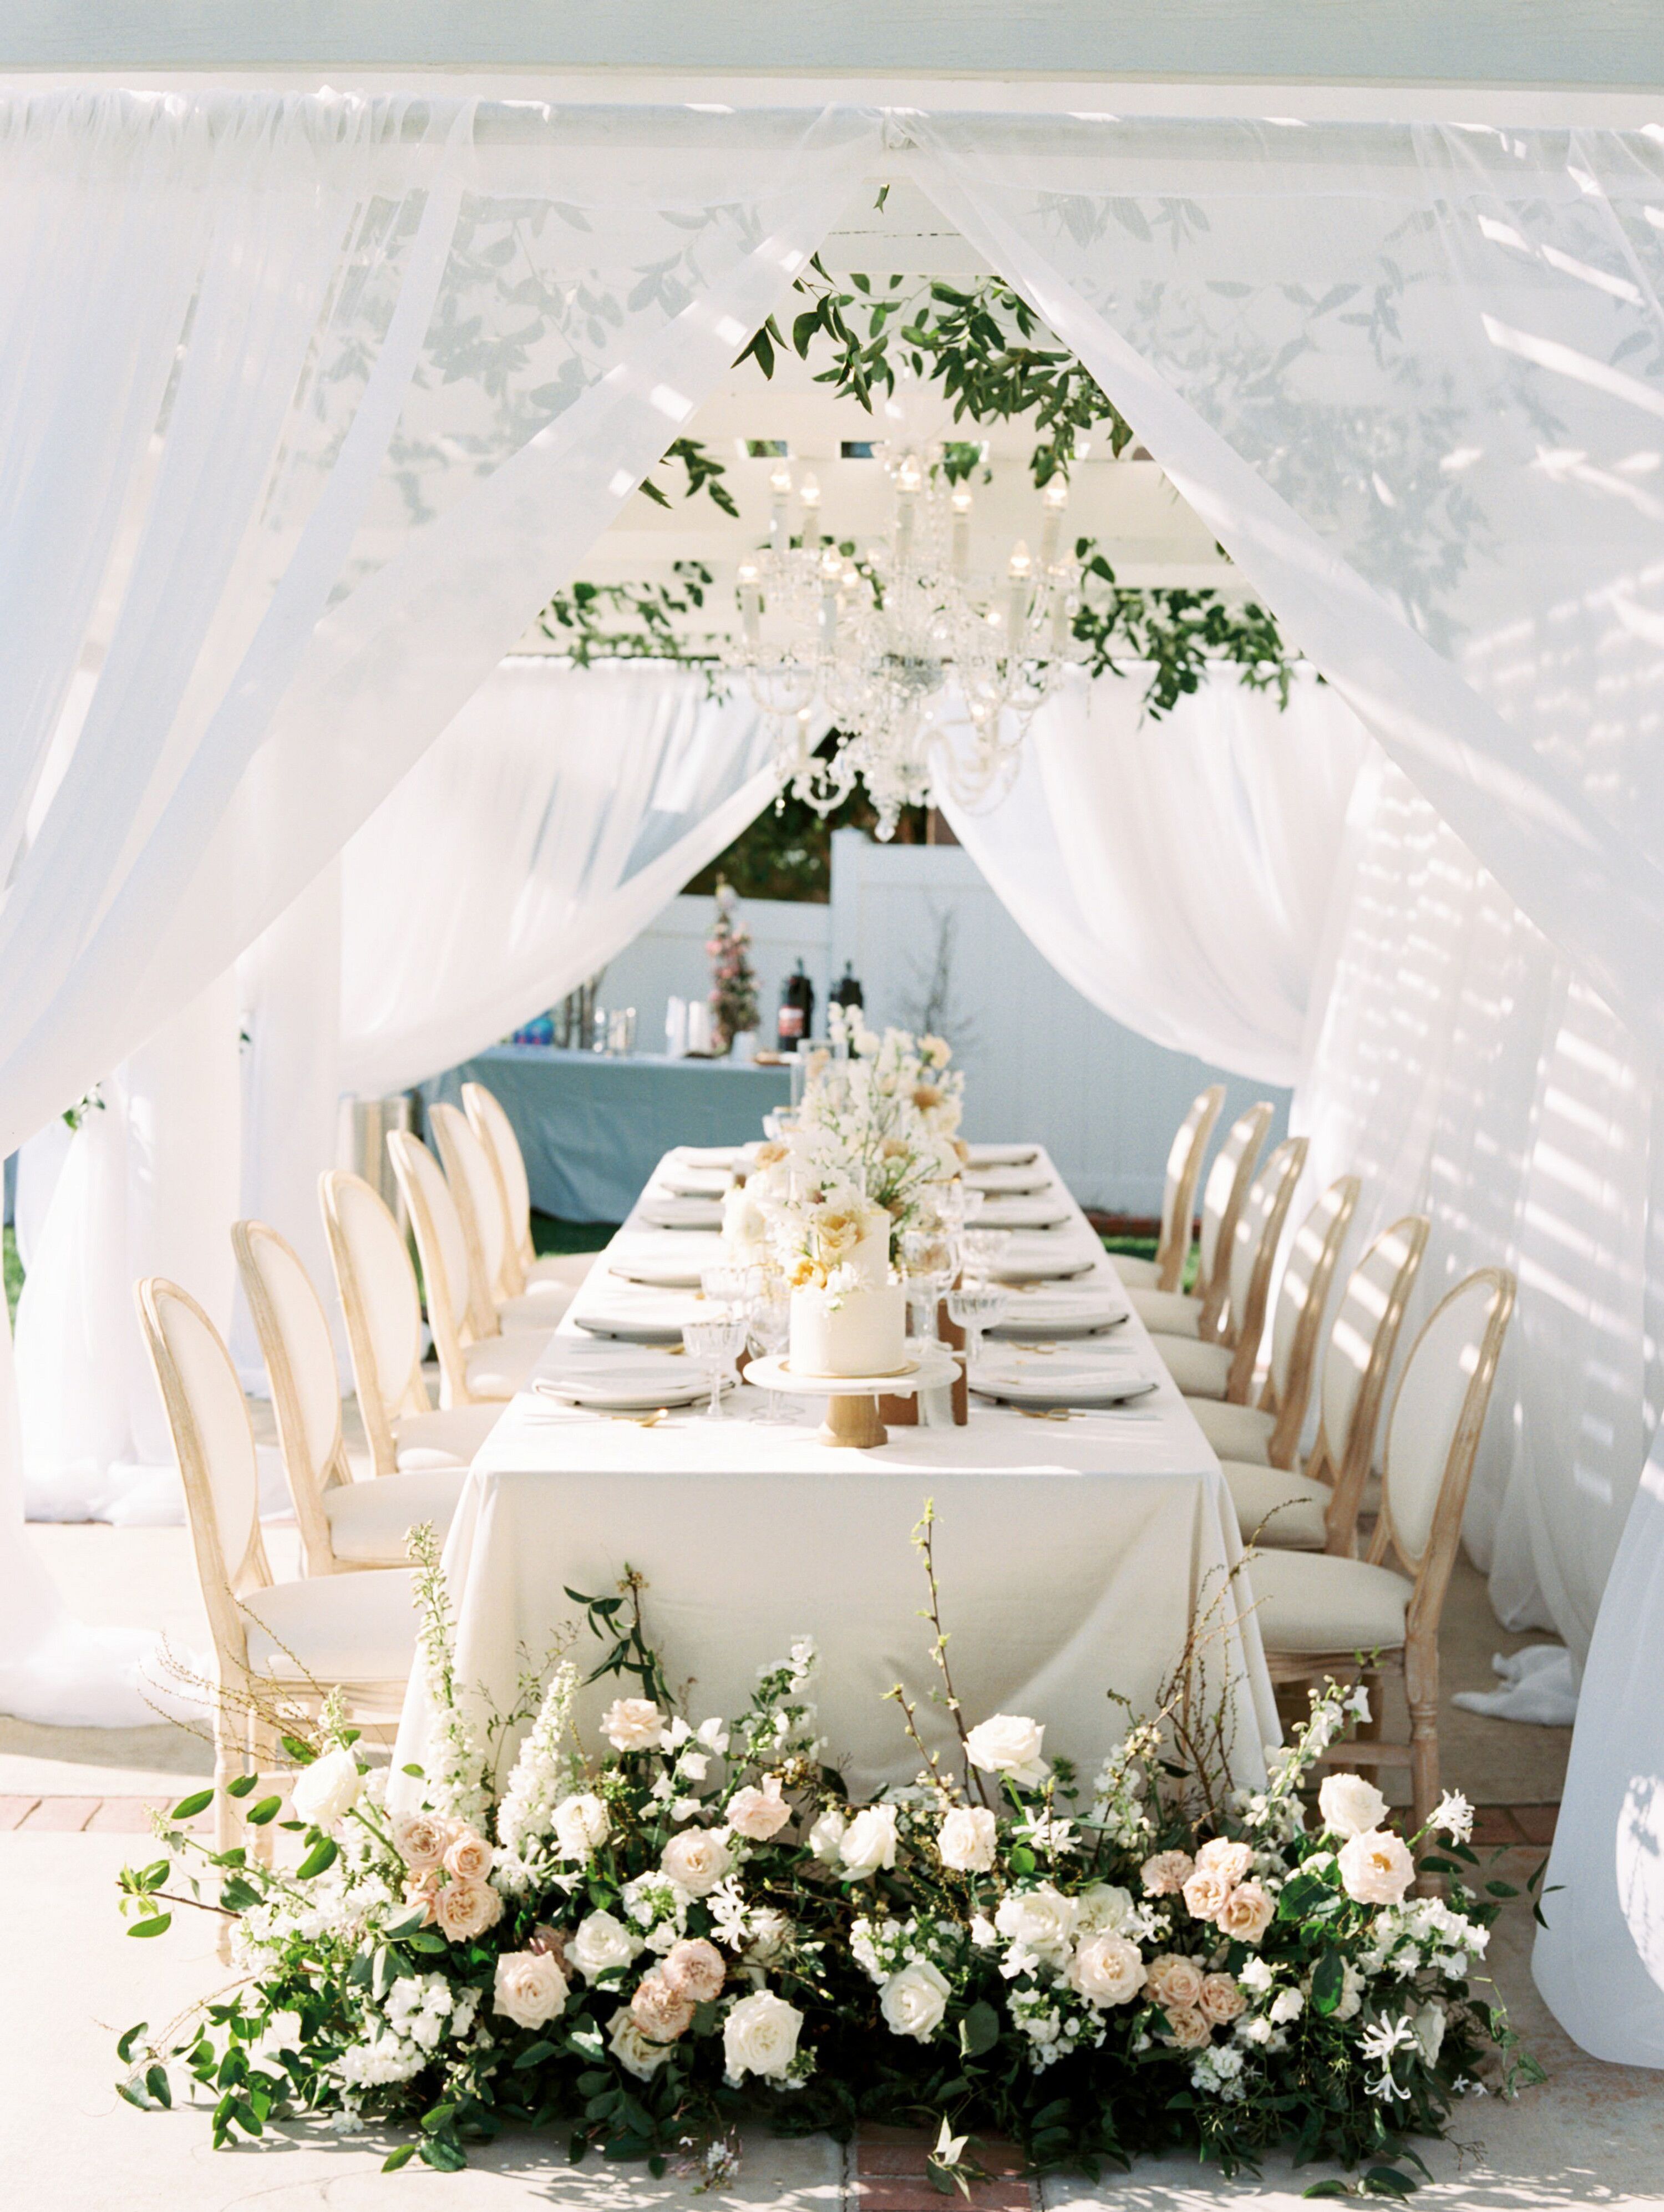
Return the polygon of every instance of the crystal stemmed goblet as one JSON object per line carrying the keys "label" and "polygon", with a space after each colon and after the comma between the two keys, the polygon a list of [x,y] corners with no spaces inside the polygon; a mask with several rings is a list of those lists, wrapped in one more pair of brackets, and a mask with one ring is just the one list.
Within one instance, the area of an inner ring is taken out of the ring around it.
{"label": "crystal stemmed goblet", "polygon": [[[748,1318],[748,1342],[754,1357],[777,1357],[786,1350],[789,1336],[791,1307],[789,1296],[779,1285],[763,1288],[750,1302]],[[767,1392],[768,1405],[761,1418],[763,1423],[773,1425],[789,1421],[793,1412],[780,1392]]]}
{"label": "crystal stemmed goblet", "polygon": [[1002,1288],[985,1285],[952,1290],[948,1294],[948,1310],[951,1321],[966,1333],[967,1381],[974,1382],[981,1363],[983,1333],[1003,1319],[1010,1304],[1008,1292]]}
{"label": "crystal stemmed goblet", "polygon": [[962,1234],[961,1242],[963,1275],[968,1285],[987,1285],[992,1273],[1011,1243],[1011,1232],[1005,1231],[968,1228]]}
{"label": "crystal stemmed goblet", "polygon": [[913,1313],[914,1338],[923,1345],[938,1340],[938,1306],[940,1297],[958,1273],[955,1239],[943,1228],[920,1228],[905,1231],[902,1238],[902,1262],[909,1306]]}
{"label": "crystal stemmed goblet", "polygon": [[742,1313],[725,1310],[718,1314],[683,1325],[683,1338],[685,1349],[704,1371],[709,1382],[711,1395],[705,1418],[724,1419],[720,1395],[745,1340],[746,1322]]}

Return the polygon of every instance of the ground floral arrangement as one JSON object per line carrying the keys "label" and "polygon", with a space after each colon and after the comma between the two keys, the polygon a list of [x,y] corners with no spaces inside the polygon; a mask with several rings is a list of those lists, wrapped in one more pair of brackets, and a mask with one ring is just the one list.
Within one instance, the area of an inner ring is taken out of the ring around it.
{"label": "ground floral arrangement", "polygon": [[[585,1674],[567,1651],[528,1691],[529,1729],[503,1787],[456,1692],[448,1600],[430,1532],[416,1539],[422,1660],[438,1723],[425,1768],[404,1768],[390,1808],[387,1771],[367,1766],[333,1698],[309,1729],[284,1725],[295,1774],[289,1814],[270,1795],[244,1811],[257,1838],[290,1830],[292,1867],[262,1864],[260,1843],[217,1854],[184,1829],[213,1795],[197,1792],[157,1825],[167,1855],[121,1877],[132,1936],[162,1935],[179,1904],[230,1915],[234,1984],[159,2034],[137,2026],[120,2039],[124,2096],[142,2107],[170,2103],[174,2069],[213,2098],[216,2143],[301,2115],[408,2132],[385,2162],[454,2168],[508,2123],[563,2129],[574,2162],[592,2151],[726,2179],[745,2121],[846,2137],[864,2119],[936,2130],[932,2176],[949,2193],[976,2174],[980,2136],[1014,2138],[1036,2170],[1101,2167],[1178,2145],[1236,2172],[1275,2145],[1363,2171],[1360,2181],[1321,2180],[1309,2194],[1405,2194],[1419,2164],[1407,2138],[1442,2133],[1456,2100],[1542,2076],[1473,1980],[1508,1884],[1469,1893],[1471,1808],[1448,1795],[1422,1835],[1401,1838],[1377,1790],[1356,1774],[1329,1773],[1309,1826],[1301,1796],[1321,1753],[1363,1710],[1362,1692],[1327,1685],[1261,1791],[1234,1791],[1191,1750],[1208,1734],[1181,1723],[1182,1698],[1116,1742],[1090,1783],[1045,1752],[1042,1722],[996,1714],[968,1726],[952,1692],[926,1511],[917,1535],[929,1582],[933,1689],[958,1730],[952,1765],[926,1748],[909,1693],[890,1692],[920,1756],[915,1784],[853,1805],[817,1735],[808,1640],[762,1676],[744,1714],[695,1719],[678,1710],[642,1621],[641,1583],[579,1604],[606,1649],[588,1680],[618,1677],[598,1755],[579,1743],[572,1715]],[[1418,1866],[1448,1880],[1446,1896],[1412,1893]]]}

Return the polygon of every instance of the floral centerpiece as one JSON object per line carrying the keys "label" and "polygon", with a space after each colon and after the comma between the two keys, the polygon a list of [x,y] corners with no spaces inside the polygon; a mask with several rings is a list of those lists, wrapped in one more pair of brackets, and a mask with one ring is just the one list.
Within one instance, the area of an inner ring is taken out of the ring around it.
{"label": "floral centerpiece", "polygon": [[[581,1673],[568,1650],[553,1667],[505,1783],[454,1693],[447,1600],[430,1534],[417,1541],[424,1662],[439,1722],[427,1760],[389,1789],[331,1702],[309,1731],[283,1724],[296,1772],[288,1819],[276,1795],[248,1808],[252,1830],[293,1835],[278,1867],[241,1848],[216,1854],[182,1827],[212,1794],[197,1792],[159,1826],[163,1856],[121,1878],[135,1936],[161,1935],[180,1903],[229,1915],[238,1980],[162,2037],[134,2027],[119,2043],[130,2102],[167,2102],[178,2069],[214,2100],[215,2141],[304,2113],[402,2133],[386,2161],[452,2167],[507,2121],[563,2128],[571,2154],[665,2160],[689,2148],[719,2173],[746,2117],[847,2136],[859,2118],[939,2124],[938,2170],[949,2180],[976,2171],[966,2142],[984,2133],[1014,2136],[1036,2168],[1098,2166],[1182,2143],[1234,2172],[1276,2143],[1372,2169],[1376,2187],[1402,2191],[1409,2136],[1436,2133],[1487,2073],[1504,2091],[1539,2074],[1476,1979],[1498,1904],[1468,1893],[1470,1808],[1448,1796],[1421,1834],[1400,1837],[1375,1787],[1357,1775],[1329,1774],[1309,1818],[1302,1797],[1321,1755],[1363,1708],[1362,1692],[1327,1686],[1262,1790],[1238,1792],[1197,1762],[1181,1695],[1109,1747],[1089,1784],[1047,1749],[1043,1721],[999,1713],[963,1725],[929,1571],[941,1696],[958,1730],[951,1762],[926,1748],[911,1696],[890,1692],[920,1754],[916,1782],[857,1805],[825,1757],[811,1699],[817,1655],[806,1638],[762,1676],[744,1713],[697,1717],[679,1710],[641,1622],[640,1582],[580,1605],[610,1646],[587,1679],[617,1678],[594,1743],[574,1723]],[[915,1537],[930,1570],[930,1510]]]}

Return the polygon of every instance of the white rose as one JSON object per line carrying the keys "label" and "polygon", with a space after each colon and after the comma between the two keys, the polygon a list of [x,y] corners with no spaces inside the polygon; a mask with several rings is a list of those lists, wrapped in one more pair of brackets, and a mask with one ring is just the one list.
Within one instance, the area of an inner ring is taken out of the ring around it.
{"label": "white rose", "polygon": [[944,2018],[951,1987],[938,1968],[928,1961],[916,1959],[889,1978],[881,1988],[879,2000],[881,2012],[892,2034],[912,2037],[921,2043],[928,2041]]}
{"label": "white rose", "polygon": [[655,2042],[645,2036],[627,2006],[622,2006],[612,2016],[609,2038],[611,2052],[626,2071],[639,2079],[647,2080],[670,2058],[672,2045]]}
{"label": "white rose", "polygon": [[291,1801],[294,1817],[318,1828],[331,1830],[356,1802],[361,1790],[363,1779],[352,1750],[339,1747],[301,1770],[295,1781]]}
{"label": "white rose", "polygon": [[585,1917],[567,1946],[567,1960],[592,1982],[605,1973],[627,1968],[643,1946],[629,1928],[610,1913],[598,1911]]}
{"label": "white rose", "polygon": [[554,1809],[552,1825],[562,1859],[582,1861],[607,1839],[610,1828],[610,1813],[604,1802],[591,1792],[568,1797]]}
{"label": "white rose", "polygon": [[1101,1932],[1117,1932],[1124,1927],[1133,1911],[1133,1899],[1126,1888],[1105,1883],[1096,1883],[1078,1893],[1075,1899],[1075,1932],[1080,1937]]}
{"label": "white rose", "polygon": [[851,1875],[864,1875],[881,1869],[890,1869],[896,1863],[897,1837],[896,1807],[890,1805],[872,1805],[860,1810],[842,1837],[840,1850],[842,1866]]}
{"label": "white rose", "polygon": [[493,2001],[495,2009],[507,2015],[523,2029],[540,2028],[563,2009],[568,1992],[568,1981],[554,1955],[547,1952],[528,1951],[500,1954],[495,1965]]}
{"label": "white rose", "polygon": [[1034,1787],[1046,1780],[1050,1770],[1042,1756],[1044,1726],[1025,1717],[996,1715],[970,1730],[966,1741],[967,1754],[971,1763],[983,1771],[1006,1776],[1021,1786]]}
{"label": "white rose", "polygon": [[944,1866],[952,1870],[979,1873],[991,1870],[995,1862],[996,1822],[993,1811],[980,1808],[958,1808],[946,1814],[938,1833],[938,1848]]}
{"label": "white rose", "polygon": [[1443,2008],[1436,2002],[1430,2001],[1418,2008],[1412,2017],[1412,2024],[1424,2061],[1430,2069],[1436,2065],[1442,2045],[1446,2027],[1446,2014]]}
{"label": "white rose", "polygon": [[1269,2018],[1275,2026],[1285,2026],[1298,2019],[1304,2009],[1305,2000],[1299,1990],[1284,1988],[1275,1996],[1269,2009]]}
{"label": "white rose", "polygon": [[809,1846],[816,1857],[829,1865],[836,1865],[841,1858],[841,1844],[847,1826],[845,1816],[835,1808],[829,1808],[818,1817],[809,1831],[808,1838]]}
{"label": "white rose", "polygon": [[1090,2002],[1101,2008],[1130,2002],[1145,1984],[1147,1971],[1137,1946],[1119,1934],[1102,1930],[1088,1934],[1080,1943],[1067,1969],[1070,1984]]}
{"label": "white rose", "polygon": [[795,2056],[804,2015],[793,2006],[768,1990],[760,1990],[736,2003],[725,2018],[723,2033],[727,2078],[736,2085],[747,2073],[778,2081],[786,2076]]}
{"label": "white rose", "polygon": [[1321,1785],[1318,1802],[1320,1816],[1326,1830],[1347,1838],[1377,1829],[1388,1809],[1387,1801],[1380,1791],[1361,1776],[1351,1773],[1336,1773],[1327,1776]]}
{"label": "white rose", "polygon": [[1075,1902],[1047,1884],[1035,1888],[1010,1893],[1003,1899],[995,1914],[995,1928],[1008,1942],[1019,1944],[1053,1962],[1060,1964],[1068,1951],[1076,1928]]}
{"label": "white rose", "polygon": [[666,1878],[693,1897],[703,1897],[715,1888],[732,1869],[732,1856],[722,1835],[715,1831],[692,1828],[672,1838],[661,1855],[661,1869]]}
{"label": "white rose", "polygon": [[1347,1895],[1363,1905],[1399,1905],[1415,1877],[1414,1862],[1402,1840],[1393,1832],[1377,1830],[1354,1834],[1338,1856],[1342,1885]]}
{"label": "white rose", "polygon": [[665,1732],[665,1719],[656,1704],[643,1698],[624,1698],[615,1701],[602,1717],[601,1730],[619,1752],[640,1751],[658,1747]]}

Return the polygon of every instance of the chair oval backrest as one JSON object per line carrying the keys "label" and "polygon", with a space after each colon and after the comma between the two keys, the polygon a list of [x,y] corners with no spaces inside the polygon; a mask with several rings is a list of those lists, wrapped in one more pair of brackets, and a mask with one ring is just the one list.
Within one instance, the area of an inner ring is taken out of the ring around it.
{"label": "chair oval backrest", "polygon": [[1287,1139],[1271,1153],[1250,1187],[1236,1225],[1228,1273],[1230,1307],[1233,1333],[1237,1332],[1248,1311],[1255,1276],[1269,1275],[1280,1232],[1309,1147],[1306,1138]]}
{"label": "chair oval backrest", "polygon": [[357,1397],[377,1474],[391,1473],[396,1462],[392,1424],[406,1410],[427,1410],[428,1399],[420,1375],[422,1346],[420,1298],[404,1236],[387,1204],[366,1180],[342,1170],[329,1170],[320,1179],[320,1194],[337,1287],[347,1323]]}
{"label": "chair oval backrest", "polygon": [[234,1249],[270,1380],[283,1464],[312,1573],[329,1572],[334,1562],[323,1501],[324,1492],[345,1478],[338,1376],[328,1317],[301,1261],[286,1240],[268,1224],[247,1219],[232,1226]]}
{"label": "chair oval backrest", "polygon": [[1213,1084],[1197,1096],[1176,1131],[1167,1161],[1157,1261],[1159,1270],[1158,1287],[1169,1291],[1178,1290],[1191,1239],[1191,1223],[1202,1159],[1225,1098],[1225,1086]]}
{"label": "chair oval backrest", "polygon": [[516,1296],[525,1289],[525,1255],[531,1248],[531,1210],[529,1182],[521,1148],[509,1117],[495,1094],[481,1084],[466,1082],[462,1088],[463,1104],[472,1126],[489,1151],[497,1170],[501,1196],[505,1212],[506,1237],[500,1295]]}
{"label": "chair oval backrest", "polygon": [[1244,1202],[1272,1113],[1269,1102],[1260,1102],[1237,1118],[1228,1133],[1208,1172],[1203,1196],[1197,1288],[1205,1303],[1205,1323],[1215,1322],[1225,1306],[1229,1288],[1229,1267],[1236,1224]]}
{"label": "chair oval backrest", "polygon": [[179,1285],[152,1277],[137,1285],[141,1327],[170,1427],[185,1492],[203,1597],[218,1651],[241,1662],[246,1650],[244,1626],[235,1599],[270,1582],[258,1521],[258,1477],[254,1435],[242,1387],[227,1347],[208,1315]]}
{"label": "chair oval backrest", "polygon": [[1383,1465],[1383,1519],[1392,1542],[1411,1572],[1418,1571],[1436,1533],[1454,1541],[1453,1521],[1458,1527],[1484,1417],[1515,1295],[1513,1277],[1503,1269],[1485,1268],[1471,1274],[1448,1292],[1425,1322],[1404,1366],[1388,1424]]}
{"label": "chair oval backrest", "polygon": [[1372,1243],[1350,1277],[1328,1335],[1319,1389],[1322,1435],[1331,1466],[1338,1470],[1353,1451],[1360,1415],[1367,1417],[1371,1433],[1407,1298],[1425,1247],[1429,1224],[1424,1216],[1409,1216],[1391,1225]]}
{"label": "chair oval backrest", "polygon": [[428,1320],[441,1372],[441,1401],[446,1407],[469,1403],[463,1334],[467,1313],[468,1256],[462,1224],[442,1170],[426,1145],[408,1133],[394,1131],[386,1137],[389,1152],[412,1224],[422,1264]]}
{"label": "chair oval backrest", "polygon": [[502,1196],[492,1157],[465,1115],[459,1108],[440,1102],[429,1109],[428,1117],[444,1171],[464,1232],[469,1261],[469,1321],[476,1337],[493,1334],[496,1328],[495,1286],[501,1275],[506,1233]]}
{"label": "chair oval backrest", "polygon": [[1342,1177],[1322,1194],[1303,1218],[1292,1240],[1279,1285],[1272,1326],[1269,1376],[1279,1409],[1288,1402],[1291,1385],[1297,1382],[1297,1352],[1309,1365],[1333,1276],[1361,1189],[1357,1177]]}

